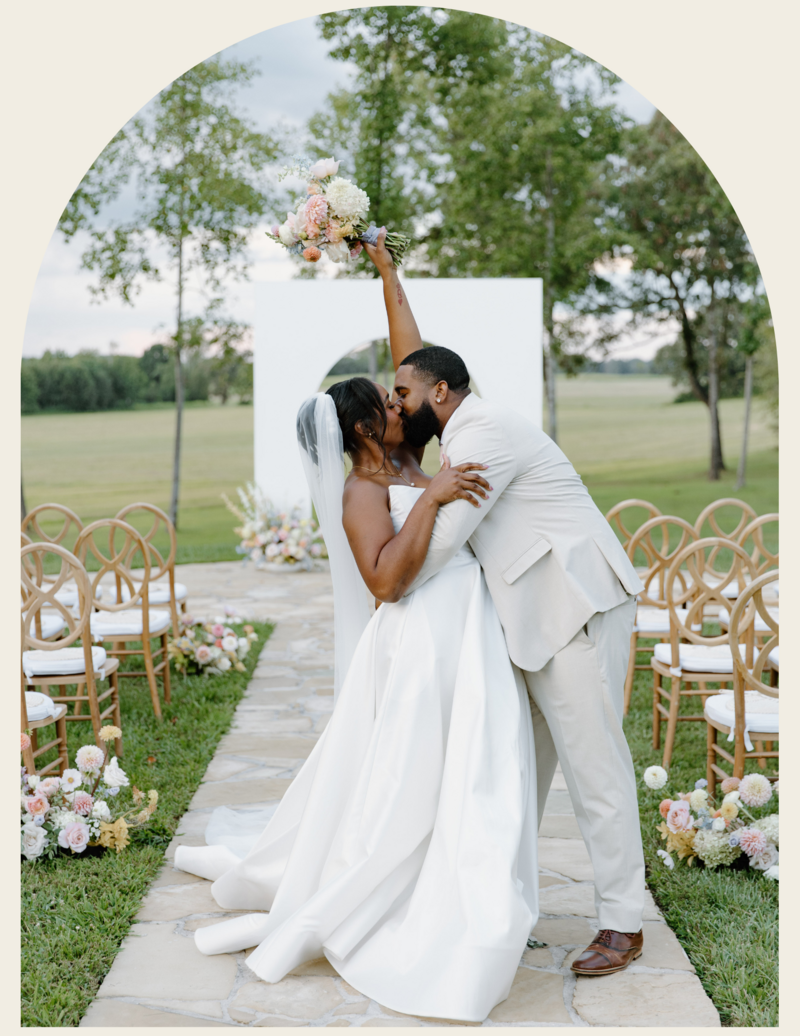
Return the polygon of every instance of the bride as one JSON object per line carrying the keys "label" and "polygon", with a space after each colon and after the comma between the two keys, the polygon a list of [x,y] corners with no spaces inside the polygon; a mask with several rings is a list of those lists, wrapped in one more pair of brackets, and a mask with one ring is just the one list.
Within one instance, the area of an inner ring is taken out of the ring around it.
{"label": "bride", "polygon": [[[268,823],[241,859],[233,836],[226,844],[176,848],[175,866],[213,880],[212,895],[224,909],[270,911],[233,918],[195,932],[196,948],[208,955],[255,947],[246,963],[262,980],[274,983],[305,961],[324,956],[344,979],[368,998],[403,1014],[478,1022],[507,997],[530,932],[538,919],[537,822],[533,729],[524,680],[509,659],[502,628],[477,559],[465,545],[443,569],[407,596],[402,595],[422,568],[437,510],[460,497],[477,506],[492,488],[473,463],[451,468],[447,460],[432,479],[421,470],[422,451],[406,442],[403,423],[383,388],[365,378],[353,378],[307,400],[298,414],[298,439],[313,499],[328,546],[334,588],[337,691],[331,720]],[[393,357],[400,360],[420,338],[404,295],[385,291]],[[376,246],[366,247],[376,266],[384,260],[383,231]],[[382,603],[369,619],[366,587]],[[345,481],[343,451],[353,460]]]}

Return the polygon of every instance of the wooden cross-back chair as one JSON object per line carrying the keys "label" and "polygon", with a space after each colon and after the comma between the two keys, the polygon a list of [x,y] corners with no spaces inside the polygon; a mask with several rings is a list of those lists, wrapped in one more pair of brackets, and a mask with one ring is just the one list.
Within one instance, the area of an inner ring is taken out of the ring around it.
{"label": "wooden cross-back chair", "polygon": [[606,520],[620,532],[623,549],[627,549],[632,536],[643,523],[642,521],[638,522],[636,528],[632,530],[626,527],[623,512],[636,509],[645,511],[647,516],[644,520],[645,522],[661,515],[661,511],[653,504],[641,499],[631,498],[620,502],[610,509],[605,516]]}
{"label": "wooden cross-back chair", "polygon": [[[167,647],[171,618],[170,610],[151,608],[149,598],[151,563],[150,549],[139,532],[127,522],[117,518],[97,520],[83,529],[76,544],[76,553],[82,564],[90,552],[100,567],[91,580],[92,603],[95,610],[91,617],[92,638],[108,646],[109,655],[121,661],[125,657],[143,656],[145,671],[119,670],[119,677],[147,677],[154,713],[160,720],[162,716],[157,680],[160,675],[163,685],[165,702],[170,702],[170,677]],[[113,575],[113,593],[100,595],[101,580],[107,575]],[[97,542],[101,533],[107,534],[107,551]],[[133,572],[132,567],[141,557],[141,571]],[[150,640],[160,639],[160,646],[154,651]],[[128,648],[129,643],[142,644],[139,648]]]}
{"label": "wooden cross-back chair", "polygon": [[[103,747],[99,734],[103,720],[111,717],[114,725],[121,725],[117,678],[118,661],[108,658],[104,648],[92,646],[91,630],[92,596],[88,576],[82,563],[74,554],[56,543],[38,542],[24,545],[21,550],[22,697],[25,704],[28,688],[40,688],[56,703],[58,716],[64,723],[72,721],[91,721],[97,745]],[[59,616],[60,635],[47,639],[38,637],[37,625],[43,608]],[[61,559],[60,571],[48,581],[41,578],[45,558],[48,553]],[[70,608],[59,599],[59,591],[68,580],[76,587],[77,605]],[[29,763],[54,743],[39,749],[35,746],[35,725]],[[75,694],[53,694],[51,687],[63,689],[75,685]],[[98,683],[108,679],[111,685],[103,692],[98,691]],[[114,743],[119,756],[122,752],[121,738]],[[24,707],[22,720],[24,729],[28,716]],[[66,734],[64,734],[63,757],[66,760]],[[88,705],[88,713],[81,712],[83,703]],[[70,703],[74,706],[73,714],[67,714]]]}
{"label": "wooden cross-back chair", "polygon": [[[688,544],[674,556],[666,575],[665,590],[670,619],[670,643],[656,644],[651,662],[653,673],[653,748],[660,748],[662,719],[667,725],[662,766],[669,768],[678,723],[704,721],[704,715],[679,715],[680,701],[687,696],[700,696],[705,707],[707,696],[718,691],[707,686],[710,682],[725,688],[733,679],[733,658],[726,633],[715,635],[704,634],[702,626],[706,609],[714,609],[715,613],[730,603],[724,589],[734,581],[742,583],[753,576],[754,566],[747,552],[735,541],[706,536]],[[712,570],[707,561],[712,554],[717,559],[730,557],[726,571]]]}
{"label": "wooden cross-back chair", "polygon": [[[765,592],[779,579],[778,569],[774,569],[756,577],[738,597],[732,611],[728,634],[734,665],[733,694],[717,695],[707,700],[704,710],[707,727],[707,777],[709,794],[714,795],[717,779],[731,776],[743,778],[746,760],[755,759],[761,768],[766,768],[767,759],[777,760],[779,753],[773,746],[779,735],[778,688],[773,683],[779,644],[779,622],[764,601]],[[755,633],[755,619],[759,615],[770,631],[759,646]],[[728,742],[734,741],[733,755],[716,741],[718,732],[727,735]],[[743,654],[733,649],[740,644],[745,648]],[[730,765],[730,773],[723,768],[721,760]],[[768,684],[763,677],[767,671],[771,677]]]}
{"label": "wooden cross-back chair", "polygon": [[[37,506],[27,513],[21,524],[21,531],[29,542],[49,543],[59,545],[69,550],[74,550],[74,545],[84,526],[78,515],[66,506],[55,503],[46,503]],[[59,600],[69,606],[75,606],[77,602],[77,593],[74,583],[68,580],[61,586]],[[51,524],[59,520],[61,524],[56,533],[52,535],[42,528],[42,523]],[[42,578],[47,582],[52,581],[52,577],[45,572]]]}
{"label": "wooden cross-back chair", "polygon": [[[174,525],[165,512],[154,505],[143,502],[138,502],[127,505],[117,513],[116,518],[127,521],[137,512],[143,512],[153,518],[150,530],[142,536],[150,551],[151,571],[149,589],[149,600],[151,605],[168,605],[171,614],[173,637],[178,638],[181,634],[182,627],[178,613],[178,605],[185,615],[187,599],[187,589],[185,585],[175,581],[175,561],[177,549],[177,543]],[[166,557],[155,545],[153,541],[163,526],[170,544]]]}
{"label": "wooden cross-back chair", "polygon": [[[774,525],[776,534],[780,516],[776,513],[769,513],[757,517],[745,527],[738,539],[739,544],[747,550],[755,567],[755,575],[759,576],[771,570],[777,569],[779,564],[779,553],[768,548],[764,541],[765,528]],[[773,618],[777,621],[779,617],[778,604],[778,580],[770,580],[763,587],[763,606],[767,607]],[[771,633],[771,626],[761,616],[757,609],[754,622],[754,633],[757,643],[763,643],[764,637]],[[720,612],[720,622],[723,629],[729,629],[730,609],[734,606],[731,601],[726,612]],[[730,590],[726,590],[726,596],[731,596]],[[737,587],[740,591],[745,588]]]}
{"label": "wooden cross-back chair", "polygon": [[[738,543],[743,532],[758,516],[752,507],[744,501],[736,498],[719,498],[702,510],[695,523],[695,528],[698,538],[705,536],[717,537],[721,540],[732,540]],[[718,557],[720,550],[724,551],[724,546],[718,549],[710,551],[706,559],[706,578],[709,583],[715,579],[719,581],[727,567],[725,560]],[[735,600],[743,587],[735,580],[726,584],[725,596],[731,600]],[[733,509],[733,517],[728,513],[722,514],[725,509]]]}
{"label": "wooden cross-back chair", "polygon": [[[638,595],[636,619],[631,636],[630,653],[624,693],[624,714],[628,713],[636,670],[650,670],[650,664],[637,664],[636,657],[639,652],[652,654],[654,649],[640,644],[642,639],[664,641],[670,637],[670,622],[666,596],[666,578],[672,558],[689,543],[698,538],[692,525],[680,517],[662,515],[650,519],[636,530],[628,543],[627,552],[632,564],[637,551],[644,555],[647,567],[638,569],[640,577],[645,585],[645,590]],[[677,579],[684,580],[683,574],[679,573]],[[681,582],[682,589],[686,589],[685,583]]]}

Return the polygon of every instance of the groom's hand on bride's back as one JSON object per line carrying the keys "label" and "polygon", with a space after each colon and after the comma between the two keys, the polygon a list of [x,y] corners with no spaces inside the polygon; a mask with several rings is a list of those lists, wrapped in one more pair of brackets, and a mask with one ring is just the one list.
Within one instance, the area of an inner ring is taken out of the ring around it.
{"label": "groom's hand on bride's back", "polygon": [[443,505],[459,499],[468,500],[474,507],[481,507],[478,497],[488,500],[488,492],[493,489],[486,479],[475,472],[486,470],[487,465],[476,463],[468,463],[452,466],[448,457],[443,453],[441,470],[434,476],[426,490],[438,504]]}

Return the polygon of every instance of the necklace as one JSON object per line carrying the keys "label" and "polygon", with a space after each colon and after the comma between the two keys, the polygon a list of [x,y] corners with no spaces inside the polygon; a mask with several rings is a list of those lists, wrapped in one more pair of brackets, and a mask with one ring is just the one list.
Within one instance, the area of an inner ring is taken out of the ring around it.
{"label": "necklace", "polygon": [[[364,466],[358,465],[351,465],[355,469],[359,469],[367,471],[370,474],[377,474],[382,470],[385,465],[381,468],[372,471]],[[414,487],[415,483],[408,480],[399,470],[395,470],[394,475],[403,479],[410,486]]]}

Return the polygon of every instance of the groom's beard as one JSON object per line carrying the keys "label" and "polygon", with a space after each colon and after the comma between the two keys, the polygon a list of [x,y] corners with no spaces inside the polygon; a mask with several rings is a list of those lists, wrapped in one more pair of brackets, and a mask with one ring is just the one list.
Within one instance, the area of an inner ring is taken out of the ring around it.
{"label": "groom's beard", "polygon": [[435,436],[439,436],[441,429],[439,420],[428,400],[424,400],[420,405],[415,413],[410,415],[403,411],[401,417],[405,432],[405,439],[412,447],[419,448],[423,447]]}

